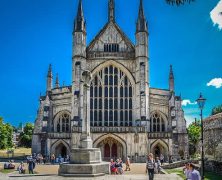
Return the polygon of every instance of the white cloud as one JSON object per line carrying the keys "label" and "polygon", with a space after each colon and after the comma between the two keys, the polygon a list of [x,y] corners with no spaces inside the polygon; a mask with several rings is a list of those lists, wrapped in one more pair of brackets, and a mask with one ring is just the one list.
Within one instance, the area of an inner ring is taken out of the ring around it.
{"label": "white cloud", "polygon": [[182,101],[182,106],[193,105],[197,104],[197,102],[192,102],[188,99]]}
{"label": "white cloud", "polygon": [[219,29],[222,29],[222,0],[220,0],[214,9],[210,12],[210,16],[214,24],[214,25],[218,25]]}
{"label": "white cloud", "polygon": [[222,78],[216,78],[212,79],[208,84],[207,82],[207,86],[213,86],[217,88],[220,88],[222,85]]}

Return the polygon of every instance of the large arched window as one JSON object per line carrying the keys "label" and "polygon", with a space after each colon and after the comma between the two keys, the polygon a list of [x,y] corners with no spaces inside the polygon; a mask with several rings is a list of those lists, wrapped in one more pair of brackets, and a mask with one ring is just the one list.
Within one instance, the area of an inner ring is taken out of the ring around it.
{"label": "large arched window", "polygon": [[62,114],[58,117],[58,118],[56,126],[56,131],[59,132],[70,132],[70,115],[68,113],[64,113]]}
{"label": "large arched window", "polygon": [[162,116],[158,113],[154,113],[151,117],[151,131],[154,132],[165,132],[166,130],[166,125]]}
{"label": "large arched window", "polygon": [[133,92],[132,85],[130,81],[126,75],[118,68],[111,65],[106,67],[99,72],[94,78],[91,84],[90,91],[90,120],[91,126],[132,126],[132,96]]}

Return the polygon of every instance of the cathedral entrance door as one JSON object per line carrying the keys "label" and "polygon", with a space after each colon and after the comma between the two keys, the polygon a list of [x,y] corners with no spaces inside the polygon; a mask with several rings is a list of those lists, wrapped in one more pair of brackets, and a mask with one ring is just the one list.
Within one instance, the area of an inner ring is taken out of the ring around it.
{"label": "cathedral entrance door", "polygon": [[67,149],[62,143],[58,145],[55,150],[56,154],[56,157],[59,157],[61,154],[61,157],[65,158],[67,155]]}
{"label": "cathedral entrance door", "polygon": [[110,157],[110,147],[108,143],[106,145],[105,143],[104,150],[104,157],[105,159],[109,159]]}
{"label": "cathedral entrance door", "polygon": [[160,147],[158,146],[156,146],[154,150],[155,155],[154,153],[155,157],[160,157],[161,152],[160,151]]}
{"label": "cathedral entrance door", "polygon": [[112,158],[115,159],[116,159],[117,155],[117,146],[115,142],[112,146]]}

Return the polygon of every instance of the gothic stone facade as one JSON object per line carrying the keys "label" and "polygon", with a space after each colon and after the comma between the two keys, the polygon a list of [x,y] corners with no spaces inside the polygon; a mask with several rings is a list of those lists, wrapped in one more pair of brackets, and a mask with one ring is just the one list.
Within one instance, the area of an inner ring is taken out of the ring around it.
{"label": "gothic stone facade", "polygon": [[147,153],[151,152],[156,156],[162,154],[167,158],[170,154],[176,158],[187,155],[188,151],[186,123],[181,105],[181,97],[175,95],[174,86],[174,77],[172,67],[170,68],[169,81],[169,89],[150,88],[149,66],[148,27],[144,14],[142,0],[140,3],[135,35],[136,43],[134,44],[129,40],[117,24],[115,20],[115,11],[114,0],[109,0],[108,21],[104,27],[87,47],[86,42],[86,26],[83,12],[82,1],[80,0],[77,15],[75,19],[73,35],[72,81],[72,86],[60,87],[58,77],[56,79],[55,88],[52,84],[53,81],[51,65],[49,68],[47,79],[47,88],[46,95],[40,97],[40,105],[37,118],[35,122],[35,126],[32,145],[32,151],[36,153],[42,153],[47,155],[54,154],[64,156],[69,153],[72,148],[79,146],[82,119],[86,117],[83,108],[84,101],[83,94],[83,83],[81,78],[83,71],[87,70],[91,72],[92,76],[90,91],[90,99],[86,100],[90,107],[90,112],[86,113],[90,118],[93,146],[101,148],[102,156],[105,160],[112,158],[122,157],[124,159],[129,155],[133,161],[144,161]]}
{"label": "gothic stone facade", "polygon": [[208,158],[208,160],[213,160],[217,161],[222,162],[222,154],[221,156],[222,148],[222,113],[218,113],[220,114],[213,115],[209,117],[204,120],[204,150],[205,154]]}

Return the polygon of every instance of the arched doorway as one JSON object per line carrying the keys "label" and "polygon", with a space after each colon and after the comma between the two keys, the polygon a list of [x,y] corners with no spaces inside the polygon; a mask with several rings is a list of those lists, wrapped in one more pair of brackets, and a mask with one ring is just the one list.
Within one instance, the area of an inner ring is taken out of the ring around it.
{"label": "arched doorway", "polygon": [[61,154],[62,158],[65,158],[67,155],[67,150],[66,146],[62,143],[60,143],[55,149],[55,153],[56,157],[59,157]]}
{"label": "arched doorway", "polygon": [[115,139],[111,137],[109,137],[105,139],[100,142],[96,147],[101,149],[102,157],[104,161],[110,161],[110,159],[112,159],[117,160],[115,159],[120,158],[124,159],[125,158],[123,152],[123,148],[122,144]]}
{"label": "arched doorway", "polygon": [[165,143],[165,141],[159,139],[155,141],[151,144],[150,152],[153,153],[154,157],[157,158],[155,157],[160,157],[161,153],[165,158],[166,159],[167,159],[169,155],[168,145]]}
{"label": "arched doorway", "polygon": [[156,157],[160,157],[161,151],[159,146],[156,146],[154,149],[154,156]]}

